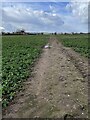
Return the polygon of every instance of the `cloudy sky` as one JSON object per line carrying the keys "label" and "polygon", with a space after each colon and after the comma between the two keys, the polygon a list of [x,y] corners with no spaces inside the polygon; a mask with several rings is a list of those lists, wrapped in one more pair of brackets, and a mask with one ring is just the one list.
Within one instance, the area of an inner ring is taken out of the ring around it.
{"label": "cloudy sky", "polygon": [[21,1],[17,2],[17,0],[14,0],[14,2],[12,2],[4,0],[4,1],[1,6],[1,2],[0,4],[0,14],[2,11],[2,20],[0,20],[0,29],[8,32],[17,31],[15,30],[24,28],[28,33],[28,31],[31,32],[88,32],[88,2],[89,0],[84,1],[82,2],[78,0],[64,0],[63,2],[59,0],[58,1],[57,3],[57,0],[48,0],[49,2],[46,1],[42,2],[36,0],[33,2],[29,0],[23,1],[23,2]]}

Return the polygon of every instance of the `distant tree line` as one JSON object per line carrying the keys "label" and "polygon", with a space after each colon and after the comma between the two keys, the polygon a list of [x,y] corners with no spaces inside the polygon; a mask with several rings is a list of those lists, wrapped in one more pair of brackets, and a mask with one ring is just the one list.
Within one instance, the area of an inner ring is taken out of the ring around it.
{"label": "distant tree line", "polygon": [[35,33],[25,32],[25,30],[23,29],[17,29],[16,32],[11,32],[13,33],[9,32],[2,32],[2,35],[36,35],[40,34],[43,35],[42,31],[41,33]]}
{"label": "distant tree line", "polygon": [[27,33],[25,32],[26,33],[21,33],[11,32],[13,33],[7,32],[2,32],[2,35],[43,35],[43,33]]}
{"label": "distant tree line", "polygon": [[[25,30],[23,29],[17,29],[16,32],[11,32],[13,33],[7,32],[3,32],[0,34],[5,35],[37,35],[50,34],[54,35],[61,34],[66,34],[64,35],[70,34],[74,35],[79,34],[87,34],[87,33],[80,32],[80,33],[73,32],[71,33],[65,33],[67,32],[63,33],[56,33],[58,32],[50,33],[46,33],[42,32],[36,33],[32,32],[34,33],[29,32],[25,32]],[[88,35],[89,34],[90,34],[89,32]]]}

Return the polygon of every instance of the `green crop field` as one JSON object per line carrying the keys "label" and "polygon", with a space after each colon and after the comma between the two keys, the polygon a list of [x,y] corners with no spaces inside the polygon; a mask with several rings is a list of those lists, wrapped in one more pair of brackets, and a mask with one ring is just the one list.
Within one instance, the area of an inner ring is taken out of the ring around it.
{"label": "green crop field", "polygon": [[0,99],[2,95],[2,87],[0,83]]}
{"label": "green crop field", "polygon": [[[36,59],[37,58],[38,58],[42,50],[43,46],[47,43],[48,39],[48,36],[40,35],[33,36],[25,35],[27,36],[22,35],[18,36],[3,36],[2,39],[2,71],[2,87],[3,85],[2,93],[3,103],[3,107],[6,107],[8,104],[14,97],[16,93],[22,86],[22,82],[27,79],[30,75],[32,68]],[[1,93],[1,89],[0,90]],[[1,85],[0,87],[1,88]]]}
{"label": "green crop field", "polygon": [[90,58],[90,46],[88,44],[88,34],[79,34],[77,35],[59,35],[57,36],[58,40],[60,40],[64,46],[69,47],[70,47],[75,50],[75,51],[80,53],[82,55],[86,57]]}
{"label": "green crop field", "polygon": [[[17,91],[21,90],[23,83],[24,80],[27,80],[28,77],[30,77],[32,69],[36,60],[39,56],[42,51],[43,46],[48,42],[48,40],[49,36],[45,35],[34,35],[28,36],[30,35],[19,35],[15,36],[14,35],[10,36],[3,36],[2,39],[2,90],[1,89],[1,84],[0,87],[0,96],[2,91],[2,93],[3,103],[3,107],[6,107],[8,104],[14,97]],[[88,35],[57,35],[57,37],[60,42],[67,47],[71,47],[73,49],[77,52],[80,52],[80,54],[86,57],[90,57],[89,50],[90,52],[90,48],[88,45]]]}

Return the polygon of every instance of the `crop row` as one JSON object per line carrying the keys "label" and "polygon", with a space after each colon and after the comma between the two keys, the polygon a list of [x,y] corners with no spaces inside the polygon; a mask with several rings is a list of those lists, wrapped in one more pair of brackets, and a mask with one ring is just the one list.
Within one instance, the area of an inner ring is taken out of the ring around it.
{"label": "crop row", "polygon": [[0,83],[0,99],[2,96],[2,87]]}
{"label": "crop row", "polygon": [[90,58],[90,46],[88,44],[88,35],[86,34],[84,35],[80,34],[82,35],[78,34],[80,35],[58,35],[58,39],[62,42],[64,46],[73,48],[76,52],[78,52],[82,55],[86,57]]}
{"label": "crop row", "polygon": [[23,36],[3,36],[2,41],[2,87],[3,85],[2,93],[3,103],[3,107],[6,107],[8,104],[14,97],[17,91],[19,91],[22,86],[22,82],[28,78],[30,76],[32,68],[34,64],[34,63],[39,56],[42,50],[42,48],[47,42],[48,36],[41,36],[43,35],[37,36],[28,36],[21,35]]}

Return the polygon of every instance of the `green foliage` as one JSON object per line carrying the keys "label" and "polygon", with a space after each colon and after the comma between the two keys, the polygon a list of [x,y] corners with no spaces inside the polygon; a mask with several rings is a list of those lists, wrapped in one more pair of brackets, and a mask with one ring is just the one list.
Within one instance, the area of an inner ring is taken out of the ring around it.
{"label": "green foliage", "polygon": [[90,46],[88,44],[88,36],[86,33],[85,35],[81,34],[82,35],[58,35],[58,39],[62,42],[64,46],[68,47],[72,47],[75,51],[81,53],[81,55],[82,55],[86,57],[90,58]]}
{"label": "green foliage", "polygon": [[0,99],[2,96],[2,87],[0,83]]}
{"label": "green foliage", "polygon": [[19,35],[17,36],[3,36],[2,39],[2,71],[2,86],[3,86],[2,90],[3,106],[4,107],[6,107],[8,104],[14,97],[16,93],[16,92],[20,90],[22,86],[22,82],[27,79],[30,75],[30,72],[33,66],[36,59],[37,58],[38,58],[42,50],[42,48],[47,42],[47,40],[48,36],[40,36],[42,35],[36,36],[31,36]]}

